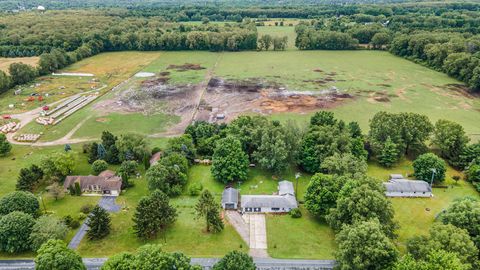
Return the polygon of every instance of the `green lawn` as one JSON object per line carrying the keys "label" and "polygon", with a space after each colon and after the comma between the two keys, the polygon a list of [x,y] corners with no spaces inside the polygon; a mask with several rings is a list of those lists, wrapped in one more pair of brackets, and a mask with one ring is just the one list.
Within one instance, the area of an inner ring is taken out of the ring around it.
{"label": "green lawn", "polygon": [[[190,256],[199,257],[220,257],[232,250],[241,250],[246,251],[247,246],[231,226],[227,224],[222,232],[217,234],[206,233],[203,220],[199,220],[195,219],[194,206],[199,198],[185,195],[172,199],[171,203],[176,207],[179,214],[178,218],[175,224],[167,230],[165,244],[163,234],[154,240],[142,241],[136,237],[132,228],[133,225],[132,218],[134,211],[139,199],[148,193],[146,180],[142,178],[134,179],[135,187],[129,189],[117,199],[117,203],[123,206],[124,210],[116,214],[112,214],[112,231],[109,236],[102,240],[98,241],[83,240],[78,250],[82,256],[89,257],[109,256],[124,251],[134,251],[140,246],[149,243],[156,243],[164,245],[164,249],[171,252],[175,251],[182,252]],[[189,175],[190,182],[197,174],[193,173]]]}

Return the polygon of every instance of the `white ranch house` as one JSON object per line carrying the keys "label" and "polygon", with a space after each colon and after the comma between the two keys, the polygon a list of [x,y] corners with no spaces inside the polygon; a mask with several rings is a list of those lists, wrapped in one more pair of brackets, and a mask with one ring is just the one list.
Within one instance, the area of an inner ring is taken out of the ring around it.
{"label": "white ranch house", "polygon": [[238,190],[231,188],[225,189],[222,195],[222,207],[227,210],[238,210],[243,213],[285,213],[291,211],[292,209],[299,208],[295,197],[295,193],[293,183],[288,181],[281,181],[278,185],[278,193],[274,195],[241,195],[240,197]]}

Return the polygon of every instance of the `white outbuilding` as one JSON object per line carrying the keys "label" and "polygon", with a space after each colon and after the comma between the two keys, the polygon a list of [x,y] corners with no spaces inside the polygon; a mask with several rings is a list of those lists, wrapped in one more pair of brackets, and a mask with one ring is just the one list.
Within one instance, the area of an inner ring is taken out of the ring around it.
{"label": "white outbuilding", "polygon": [[390,176],[390,181],[383,183],[386,189],[385,194],[388,197],[408,197],[412,198],[417,197],[433,197],[432,190],[431,186],[427,182],[420,180],[412,180],[406,179],[401,175],[396,174]]}

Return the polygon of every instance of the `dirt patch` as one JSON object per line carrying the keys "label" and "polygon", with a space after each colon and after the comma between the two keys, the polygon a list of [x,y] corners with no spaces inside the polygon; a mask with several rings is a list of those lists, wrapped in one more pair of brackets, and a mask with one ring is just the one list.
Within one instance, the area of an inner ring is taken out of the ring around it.
{"label": "dirt patch", "polygon": [[[393,96],[391,95],[384,91],[380,92],[374,92],[376,91],[369,93],[369,98],[366,100],[372,103],[380,102],[383,103],[387,103],[391,101],[390,98]],[[392,95],[394,96],[396,95]]]}
{"label": "dirt patch", "polygon": [[377,86],[385,87],[389,88],[393,86],[389,84],[380,83],[382,84],[377,84]]}
{"label": "dirt patch", "polygon": [[170,79],[171,78],[167,77],[161,76],[163,77],[159,77],[152,79],[146,80],[141,83],[142,85],[142,87],[153,87],[158,85],[162,85],[168,82]]}
{"label": "dirt patch", "polygon": [[206,68],[204,67],[203,67],[199,64],[186,63],[182,65],[173,65],[173,64],[168,66],[167,69],[172,69],[181,72],[191,70],[202,70]]}
{"label": "dirt patch", "polygon": [[331,108],[337,106],[347,100],[354,98],[350,94],[342,92],[334,87],[315,92],[305,91],[289,91],[283,86],[257,79],[253,79],[237,81],[230,81],[219,78],[212,78],[205,93],[196,119],[213,122],[224,122],[233,119],[238,115],[247,112],[251,112],[263,114],[267,114],[283,112],[291,112],[304,113],[324,108]]}
{"label": "dirt patch", "polygon": [[318,68],[317,68],[312,71],[314,72],[323,73],[324,71]]}
{"label": "dirt patch", "polygon": [[97,122],[104,123],[110,121],[106,118],[97,118],[95,121]]}
{"label": "dirt patch", "polygon": [[169,76],[171,73],[167,71],[163,71],[165,72],[160,72],[159,75],[165,77],[165,76]]}

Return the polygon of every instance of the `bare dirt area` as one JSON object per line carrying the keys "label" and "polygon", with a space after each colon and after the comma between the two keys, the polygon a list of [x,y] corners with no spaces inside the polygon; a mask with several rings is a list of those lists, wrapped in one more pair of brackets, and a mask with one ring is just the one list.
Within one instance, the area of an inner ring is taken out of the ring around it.
{"label": "bare dirt area", "polygon": [[195,70],[202,70],[207,68],[203,67],[200,65],[198,64],[186,63],[182,65],[170,65],[166,68],[169,69],[171,69],[182,72],[182,71]]}
{"label": "bare dirt area", "polygon": [[304,113],[309,112],[323,108],[332,108],[354,97],[346,93],[343,93],[335,87],[331,87],[325,90],[312,92],[308,91],[290,91],[278,85],[270,83],[257,79],[253,79],[238,81],[230,81],[219,78],[212,78],[208,84],[207,90],[203,97],[196,120],[200,120],[214,122],[222,122],[231,120],[240,114],[249,112],[267,114],[286,112]]}
{"label": "bare dirt area", "polygon": [[146,115],[157,113],[162,113],[176,115],[181,117],[180,123],[170,128],[168,132],[154,135],[165,136],[181,134],[191,121],[227,122],[232,120],[241,114],[248,113],[272,114],[286,112],[305,113],[324,108],[332,108],[354,98],[351,94],[345,93],[333,86],[327,87],[320,91],[291,91],[273,82],[269,82],[256,78],[241,80],[230,80],[214,77],[208,72],[203,83],[176,85],[169,84],[169,72],[163,72],[154,77],[144,79],[128,86],[121,90],[116,92],[114,98],[102,101],[94,105],[94,109],[106,113],[114,112],[123,113],[142,113]]}

